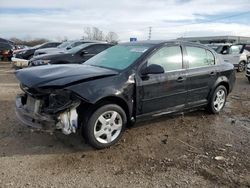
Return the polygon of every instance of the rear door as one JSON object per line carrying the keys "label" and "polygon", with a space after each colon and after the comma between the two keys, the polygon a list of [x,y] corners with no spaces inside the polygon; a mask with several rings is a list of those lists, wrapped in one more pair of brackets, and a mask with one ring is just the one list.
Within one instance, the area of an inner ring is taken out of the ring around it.
{"label": "rear door", "polygon": [[165,46],[157,50],[154,54],[149,57],[140,70],[152,64],[156,64],[162,66],[165,72],[161,74],[152,74],[145,76],[139,76],[137,82],[137,114],[140,115],[150,113],[155,113],[155,115],[163,113],[167,113],[174,110],[180,110],[184,108],[186,100],[187,95],[186,84],[186,71],[183,65],[183,60],[182,49],[180,45],[172,45],[170,46]]}
{"label": "rear door", "polygon": [[192,46],[186,45],[186,58],[188,62],[187,77],[188,96],[187,99],[187,107],[196,106],[207,103],[209,93],[212,86],[216,80],[218,76],[218,72],[216,64],[215,56],[214,55],[210,50],[197,46]]}

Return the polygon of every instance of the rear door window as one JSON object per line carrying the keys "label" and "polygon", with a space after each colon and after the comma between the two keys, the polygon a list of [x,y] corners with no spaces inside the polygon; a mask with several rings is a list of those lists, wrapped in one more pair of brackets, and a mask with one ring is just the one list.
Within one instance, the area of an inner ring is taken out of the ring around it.
{"label": "rear door window", "polygon": [[215,58],[213,54],[209,50],[203,49],[205,48],[195,47],[187,46],[186,49],[187,53],[187,57],[189,64],[189,68],[197,68],[201,67],[210,66],[215,64]]}

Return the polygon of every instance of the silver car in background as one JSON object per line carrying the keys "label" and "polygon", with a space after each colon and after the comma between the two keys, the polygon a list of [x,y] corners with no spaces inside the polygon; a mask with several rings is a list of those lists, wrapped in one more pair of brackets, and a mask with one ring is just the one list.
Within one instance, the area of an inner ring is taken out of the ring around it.
{"label": "silver car in background", "polygon": [[250,45],[246,44],[234,44],[232,45],[225,45],[221,46],[218,48],[216,50],[217,53],[222,54],[222,59],[223,57],[224,61],[228,62],[234,65],[235,69],[239,72],[243,72],[246,68],[246,66],[249,62],[250,58]]}

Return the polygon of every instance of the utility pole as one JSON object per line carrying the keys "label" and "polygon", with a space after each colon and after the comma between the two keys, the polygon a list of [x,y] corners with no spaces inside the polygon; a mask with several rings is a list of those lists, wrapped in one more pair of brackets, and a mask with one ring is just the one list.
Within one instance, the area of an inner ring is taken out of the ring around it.
{"label": "utility pole", "polygon": [[149,29],[148,40],[151,40],[152,31],[152,27],[150,25]]}

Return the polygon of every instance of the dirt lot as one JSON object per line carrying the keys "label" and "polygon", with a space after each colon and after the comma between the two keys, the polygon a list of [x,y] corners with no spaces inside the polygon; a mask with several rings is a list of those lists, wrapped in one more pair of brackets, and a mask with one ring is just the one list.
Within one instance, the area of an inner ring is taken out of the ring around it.
{"label": "dirt lot", "polygon": [[229,97],[224,111],[219,115],[210,115],[204,110],[163,118],[149,122],[140,123],[126,131],[121,141],[112,148],[97,151],[86,145],[80,135],[63,136],[60,132],[52,134],[36,131],[21,126],[15,117],[14,107],[15,95],[20,91],[9,62],[0,62],[0,187],[128,187],[250,187],[250,86],[243,74],[237,74],[237,81],[233,92]]}

